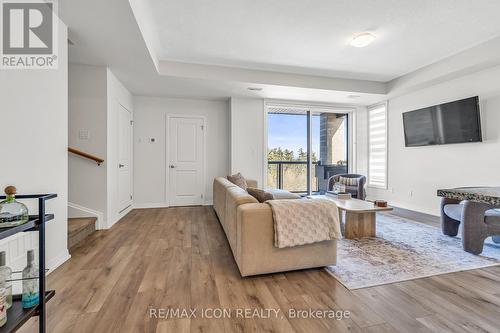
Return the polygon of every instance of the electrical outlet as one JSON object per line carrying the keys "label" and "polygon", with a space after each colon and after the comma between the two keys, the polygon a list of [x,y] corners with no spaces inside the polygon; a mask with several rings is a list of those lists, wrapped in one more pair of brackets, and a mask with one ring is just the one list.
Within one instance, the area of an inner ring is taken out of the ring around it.
{"label": "electrical outlet", "polygon": [[88,140],[90,138],[90,134],[89,130],[79,130],[78,136],[80,140]]}

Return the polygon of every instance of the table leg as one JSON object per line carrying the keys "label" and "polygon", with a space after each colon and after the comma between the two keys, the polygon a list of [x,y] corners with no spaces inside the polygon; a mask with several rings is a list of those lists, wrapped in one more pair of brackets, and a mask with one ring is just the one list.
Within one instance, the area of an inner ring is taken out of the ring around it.
{"label": "table leg", "polygon": [[341,230],[341,233],[344,237],[345,235],[345,223],[344,214],[343,210],[339,209],[338,208],[339,221]]}
{"label": "table leg", "polygon": [[466,200],[464,206],[462,213],[462,222],[463,226],[462,231],[462,244],[465,251],[476,255],[482,253],[483,249],[484,241],[490,234],[489,226],[485,223],[485,214],[487,210],[494,208],[494,206],[488,204]]}
{"label": "table leg", "polygon": [[345,235],[344,235],[346,239],[351,239],[369,237],[376,237],[376,213],[374,212],[361,213],[345,212]]}

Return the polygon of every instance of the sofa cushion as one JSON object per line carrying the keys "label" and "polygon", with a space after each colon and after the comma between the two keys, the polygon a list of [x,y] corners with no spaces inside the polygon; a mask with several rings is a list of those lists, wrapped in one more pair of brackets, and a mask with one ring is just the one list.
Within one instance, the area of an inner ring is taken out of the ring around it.
{"label": "sofa cushion", "polygon": [[273,194],[264,190],[250,187],[248,187],[247,190],[247,192],[255,198],[261,203],[264,202],[268,200],[272,200],[274,199]]}
{"label": "sofa cushion", "polygon": [[337,252],[337,241],[333,240],[293,247],[285,248],[278,248],[274,246],[274,226],[272,210],[268,204],[262,203],[255,203],[253,204],[246,204],[238,206],[237,229],[237,250],[235,254],[236,261],[242,276],[280,272],[307,268],[328,266],[336,264]]}
{"label": "sofa cushion", "polygon": [[457,221],[461,221],[461,219],[463,208],[463,204],[446,204],[444,207],[444,213],[449,217]]}
{"label": "sofa cushion", "polygon": [[247,187],[258,188],[258,182],[255,180],[245,178],[246,184],[247,182]]}
{"label": "sofa cushion", "polygon": [[226,193],[228,188],[236,188],[237,186],[229,181],[224,177],[218,177],[214,179],[213,188],[213,205],[219,219],[224,229],[226,228],[225,224],[226,202]]}
{"label": "sofa cushion", "polygon": [[345,190],[346,192],[351,194],[353,195],[357,195],[358,190],[358,186],[346,186]]}
{"label": "sofa cushion", "polygon": [[348,186],[357,186],[358,184],[358,178],[344,177],[340,176],[338,181],[342,184]]}
{"label": "sofa cushion", "polygon": [[227,179],[234,184],[243,189],[246,190],[248,186],[246,181],[242,174],[241,173],[237,173],[237,174],[229,176],[227,176]]}
{"label": "sofa cushion", "polygon": [[485,212],[485,222],[488,224],[499,224],[500,226],[500,209],[491,209]]}
{"label": "sofa cushion", "polygon": [[290,191],[279,189],[268,189],[267,191],[271,193],[273,197],[273,199],[277,200],[288,199],[301,199],[301,196],[295,193],[290,192]]}
{"label": "sofa cushion", "polygon": [[246,191],[237,186],[227,189],[226,196],[226,200],[225,229],[228,240],[232,250],[235,251],[236,249],[236,239],[237,235],[236,232],[237,210],[238,206],[249,203],[258,203],[258,200],[252,196]]}

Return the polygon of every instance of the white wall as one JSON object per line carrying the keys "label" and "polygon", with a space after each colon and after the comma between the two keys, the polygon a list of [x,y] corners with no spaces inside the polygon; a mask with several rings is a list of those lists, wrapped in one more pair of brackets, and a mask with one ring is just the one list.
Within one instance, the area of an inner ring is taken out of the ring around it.
{"label": "white wall", "polygon": [[[109,69],[107,69],[107,129],[108,133],[107,138],[107,189],[107,227],[109,228],[128,212],[131,209],[126,209],[120,213],[118,189],[118,175],[119,153],[118,131],[120,104],[131,112],[133,119],[133,101],[132,96],[125,86],[119,81]],[[130,164],[131,172],[131,177],[133,174],[133,168]]]}
{"label": "white wall", "polygon": [[[48,222],[46,230],[46,260],[48,268],[54,269],[69,258],[67,247],[67,192],[68,156],[67,149],[68,137],[67,42],[67,27],[61,24],[58,29],[59,39],[58,69],[50,70],[0,70],[0,117],[2,125],[2,143],[0,147],[0,156],[2,156],[0,183],[1,189],[10,184],[15,185],[20,193],[57,193],[58,197],[47,202],[47,212],[55,214],[55,220]],[[0,241],[0,250],[6,250],[8,263],[17,270],[25,264],[27,249],[37,248],[36,233],[24,233]],[[29,205],[30,213],[38,213],[34,205]]]}
{"label": "white wall", "polygon": [[[396,206],[437,215],[439,214],[439,199],[436,195],[436,189],[463,186],[488,185],[500,185],[500,118],[500,67],[495,67],[484,70],[400,96],[389,100],[388,182],[388,190],[369,189],[369,198],[376,199],[385,199]],[[437,146],[406,148],[404,144],[402,113],[411,110],[473,96],[480,96],[484,142]]]}
{"label": "white wall", "polygon": [[[94,66],[70,64],[69,76],[69,146],[76,148],[104,159],[104,163],[99,166],[93,161],[71,154],[69,160],[69,202],[85,210],[79,210],[70,209],[72,213],[87,217],[90,210],[98,217],[98,228],[105,229],[109,228],[129,211],[126,210],[119,214],[118,199],[118,113],[120,104],[133,113],[132,97],[130,93],[108,68],[101,66]],[[79,130],[89,130],[90,135],[88,140],[79,139]]]}
{"label": "white wall", "polygon": [[[134,206],[139,207],[159,207],[167,205],[166,176],[166,114],[202,115],[206,117],[206,147],[207,151],[206,168],[206,181],[205,198],[206,204],[212,204],[212,185],[214,177],[227,175],[229,171],[229,111],[227,102],[136,96],[134,102]],[[150,143],[148,138],[156,138],[156,143]]]}
{"label": "white wall", "polygon": [[[107,202],[107,192],[106,175],[108,164],[107,157],[107,75],[105,67],[70,64],[69,69],[69,119],[68,142],[69,146],[102,158],[106,161],[99,166],[92,161],[73,154],[69,155],[68,165],[69,169],[68,190],[69,202],[102,213],[106,220]],[[79,139],[79,130],[89,130],[89,139]]]}
{"label": "white wall", "polygon": [[245,178],[257,180],[260,187],[263,187],[264,173],[264,141],[267,136],[265,125],[264,108],[264,101],[260,99],[231,98],[230,104],[231,140],[231,155],[230,166],[231,174],[241,172]]}
{"label": "white wall", "polygon": [[352,164],[354,168],[352,171],[359,174],[366,175],[368,174],[368,148],[367,144],[368,140],[367,131],[368,127],[367,120],[367,107],[357,107],[353,115],[354,121],[353,127],[354,131],[352,139],[353,143],[353,154],[354,160]]}

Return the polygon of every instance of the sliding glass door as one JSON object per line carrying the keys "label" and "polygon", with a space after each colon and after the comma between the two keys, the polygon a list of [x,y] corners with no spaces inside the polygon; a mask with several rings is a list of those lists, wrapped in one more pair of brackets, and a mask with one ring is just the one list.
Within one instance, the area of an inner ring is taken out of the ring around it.
{"label": "sliding glass door", "polygon": [[[328,181],[330,177],[348,172],[348,114],[342,113],[320,112],[312,112],[312,152],[317,152],[318,160],[314,167],[314,178],[316,182],[316,187],[315,191],[324,194],[328,189]],[[316,157],[313,153],[313,159]]]}
{"label": "sliding glass door", "polygon": [[307,185],[308,181],[307,153],[308,151],[308,112],[303,110],[276,110],[268,113],[268,166],[267,183],[269,188],[284,189],[294,192],[305,193],[308,191]]}
{"label": "sliding glass door", "polygon": [[306,108],[268,107],[268,151],[267,184],[269,188],[283,189],[302,194],[323,193],[328,189],[328,178],[336,174],[348,172],[348,114],[322,111]]}

